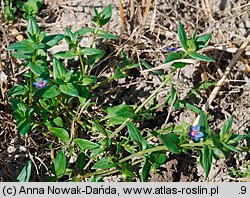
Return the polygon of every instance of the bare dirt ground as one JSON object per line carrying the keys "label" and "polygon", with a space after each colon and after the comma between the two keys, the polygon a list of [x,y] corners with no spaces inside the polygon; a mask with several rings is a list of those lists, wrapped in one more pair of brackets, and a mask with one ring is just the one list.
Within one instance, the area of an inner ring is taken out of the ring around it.
{"label": "bare dirt ground", "polygon": [[[36,19],[41,28],[49,33],[63,33],[66,27],[76,30],[82,27],[91,26],[91,15],[93,7],[102,8],[113,2],[113,13],[111,21],[106,28],[111,32],[123,38],[109,49],[115,52],[122,50],[127,53],[129,58],[137,62],[144,59],[154,66],[158,66],[164,62],[167,52],[162,48],[166,46],[179,47],[177,36],[177,24],[179,20],[191,34],[192,29],[197,29],[198,33],[212,33],[212,38],[206,53],[217,61],[213,64],[201,63],[186,67],[174,79],[181,97],[185,96],[187,91],[196,84],[205,80],[212,80],[216,82],[221,78],[226,67],[231,61],[234,54],[250,33],[250,1],[246,0],[178,0],[153,0],[147,18],[144,24],[141,13],[146,9],[141,7],[141,1],[135,1],[135,12],[130,11],[129,0],[123,0],[123,4],[126,26],[123,26],[119,11],[118,1],[80,0],[60,0],[52,1],[46,0]],[[229,115],[234,115],[233,132],[240,133],[244,130],[250,131],[250,47],[249,45],[234,67],[211,107],[209,111],[212,116],[209,121],[214,130],[220,128]],[[0,181],[14,181],[25,161],[29,158],[36,162],[38,172],[45,174],[49,165],[46,159],[49,154],[44,151],[42,145],[38,143],[43,141],[36,139],[36,133],[22,139],[18,133],[7,101],[0,97]],[[129,104],[141,102],[159,85],[159,81],[154,73],[146,74],[135,69],[126,81],[121,80],[101,90],[114,88],[105,102],[115,104],[122,100]],[[197,164],[193,156],[168,154],[168,159],[165,165],[161,167],[160,171],[151,175],[150,181],[204,181],[203,173]],[[13,25],[24,38],[27,21],[18,16],[11,26],[2,21],[0,32],[1,53],[3,69],[8,78],[8,89],[13,85],[13,81],[20,70],[19,63],[10,58],[10,54],[5,49],[11,43],[15,42],[17,37],[11,33]],[[242,179],[227,172],[231,169],[236,169],[242,172],[250,168],[249,154],[236,154],[227,159],[214,162],[210,176],[210,181],[238,181]],[[182,121],[192,121],[195,117],[192,112],[187,110],[172,113],[168,122],[176,123]],[[161,128],[168,113],[164,108],[158,111],[157,119],[144,124],[146,128]],[[193,103],[199,107],[203,105],[211,92],[210,88],[199,95]],[[168,90],[162,90],[158,96],[158,104],[162,101]],[[106,181],[119,181],[119,176],[106,178]],[[61,50],[66,46],[62,43],[59,47],[52,49],[56,51]],[[81,41],[88,44],[88,37]],[[35,182],[41,178],[33,178]],[[210,1],[210,7],[205,3]],[[247,144],[243,141],[242,146]],[[103,72],[103,76],[108,74]]]}

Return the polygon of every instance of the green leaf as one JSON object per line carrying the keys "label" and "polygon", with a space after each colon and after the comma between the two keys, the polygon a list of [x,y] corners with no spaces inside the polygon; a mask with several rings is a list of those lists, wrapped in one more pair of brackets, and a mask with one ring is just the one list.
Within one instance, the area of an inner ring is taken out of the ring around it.
{"label": "green leaf", "polygon": [[204,149],[201,160],[201,164],[205,172],[206,177],[208,177],[211,167],[212,163],[212,156],[213,150],[206,145],[205,144]]}
{"label": "green leaf", "polygon": [[146,149],[147,147],[147,141],[143,138],[138,129],[133,123],[129,122],[128,121],[127,126],[129,134],[129,136],[131,139],[132,140],[138,144],[138,145],[141,149],[142,150]]}
{"label": "green leaf", "polygon": [[97,77],[92,75],[90,75],[85,77],[84,77],[81,82],[81,85],[86,86],[93,84],[97,79]]}
{"label": "green leaf", "polygon": [[183,135],[186,134],[190,126],[190,124],[185,122],[179,122],[179,123],[176,127],[175,125],[173,130],[172,130],[175,134],[179,135]]}
{"label": "green leaf", "polygon": [[66,143],[68,142],[70,138],[69,139],[69,135],[68,133],[65,129],[57,127],[52,127],[48,126],[48,130],[54,135],[59,138],[62,142]]}
{"label": "green leaf", "polygon": [[[170,52],[164,62],[165,63],[163,64],[168,63],[172,61],[182,59],[183,55],[183,52]],[[177,68],[181,68],[185,66],[186,64],[187,63],[183,63],[179,62],[181,63],[175,62],[177,63],[173,63],[172,66],[172,67]]]}
{"label": "green leaf", "polygon": [[225,122],[220,131],[220,139],[223,140],[224,140],[224,137],[226,133],[229,133],[232,126],[233,118],[232,114],[226,122]]}
{"label": "green leaf", "polygon": [[77,56],[75,52],[73,51],[60,51],[62,52],[58,52],[53,55],[53,57],[57,58],[66,59],[71,59],[76,57]]}
{"label": "green leaf", "polygon": [[47,69],[49,68],[43,65],[39,65],[39,66],[34,64],[33,62],[29,62],[28,65],[33,73],[37,75],[38,76],[42,76],[40,75],[45,74],[47,73],[48,75],[49,70]]}
{"label": "green leaf", "polygon": [[13,87],[9,90],[8,95],[10,97],[14,97],[20,95],[25,95],[29,90],[25,87],[21,85],[18,85]]}
{"label": "green leaf", "polygon": [[86,47],[81,50],[81,54],[87,56],[93,56],[93,55],[98,57],[99,58],[103,57],[105,53],[103,50],[92,48],[88,48]]}
{"label": "green leaf", "polygon": [[196,51],[196,47],[195,42],[193,39],[187,39],[187,42],[186,42],[188,49],[187,51],[190,52],[195,52]]}
{"label": "green leaf", "polygon": [[81,171],[82,171],[86,164],[86,162],[87,156],[82,152],[81,151],[78,155],[76,163],[77,163],[78,170]]}
{"label": "green leaf", "polygon": [[125,71],[121,71],[123,70],[119,67],[117,67],[114,73],[114,78],[117,79],[118,79],[126,77],[126,72]]}
{"label": "green leaf", "polygon": [[42,42],[48,46],[49,46],[49,48],[53,47],[54,46],[60,42],[64,37],[64,35],[62,34],[56,34],[54,35],[49,35],[44,38]]}
{"label": "green leaf", "polygon": [[104,30],[99,29],[97,33],[97,37],[98,36],[105,39],[117,39],[120,37],[115,35],[114,35],[104,31]]}
{"label": "green leaf", "polygon": [[235,152],[240,153],[240,151],[233,146],[226,143],[222,141],[221,143],[224,145],[222,146],[224,146],[228,149]]}
{"label": "green leaf", "polygon": [[61,62],[58,59],[54,58],[53,59],[53,76],[55,80],[57,83],[62,84],[62,83],[64,80],[64,76],[66,75],[66,71],[64,67],[63,67]]}
{"label": "green leaf", "polygon": [[26,60],[30,58],[31,57],[27,55],[22,53],[12,53],[11,55],[15,58],[21,60]]}
{"label": "green leaf", "polygon": [[28,132],[29,132],[31,124],[30,120],[26,119],[22,120],[22,121],[17,123],[17,128],[19,132],[19,134],[22,136],[20,137],[24,137],[24,135]]}
{"label": "green leaf", "polygon": [[110,3],[104,10],[103,9],[99,15],[100,19],[100,24],[98,25],[102,26],[106,24],[111,18],[112,14],[112,7]]}
{"label": "green leaf", "polygon": [[179,21],[178,26],[178,35],[181,46],[187,51],[188,47],[187,46],[187,37],[184,29],[181,23]]}
{"label": "green leaf", "polygon": [[29,17],[28,25],[27,29],[27,33],[28,32],[32,35],[39,35],[40,34],[40,30],[36,22],[33,17]]}
{"label": "green leaf", "polygon": [[180,142],[178,135],[177,135],[173,133],[168,133],[170,134],[160,134],[159,136],[160,138],[163,142],[166,147],[172,152],[176,154],[180,154],[180,152],[181,152],[179,147],[178,146],[179,140]]}
{"label": "green leaf", "polygon": [[32,48],[36,50],[39,49],[44,49],[45,48],[45,44],[41,43],[37,44],[32,44]]}
{"label": "green leaf", "polygon": [[155,168],[157,169],[158,168],[166,162],[167,157],[165,152],[163,153],[155,152],[151,154],[153,157],[153,161],[150,163],[153,163],[154,167]]}
{"label": "green leaf", "polygon": [[62,150],[60,150],[57,154],[55,159],[54,160],[52,164],[52,170],[53,174],[56,174],[54,175],[58,178],[57,179],[61,178],[64,174],[66,170],[66,164],[67,166],[66,158]]}
{"label": "green leaf", "polygon": [[172,104],[173,103],[174,110],[177,110],[179,107],[179,103],[178,94],[175,88],[172,83],[172,81],[169,81],[170,91],[170,93],[166,99],[167,102],[170,107]]}
{"label": "green leaf", "polygon": [[63,127],[63,119],[62,121],[61,117],[57,117],[53,119],[53,122],[59,127]]}
{"label": "green leaf", "polygon": [[77,31],[79,36],[82,36],[88,33],[90,33],[94,31],[94,29],[92,28],[82,28],[78,30]]}
{"label": "green leaf", "polygon": [[226,158],[226,156],[223,150],[222,149],[214,148],[213,149],[213,154],[215,159],[218,160],[221,158]]}
{"label": "green leaf", "polygon": [[35,92],[34,92],[33,96],[41,97],[46,98],[53,98],[57,96],[61,93],[58,89],[59,88],[55,85],[49,85],[44,87],[40,89],[39,89]]}
{"label": "green leaf", "polygon": [[142,167],[141,177],[141,181],[143,182],[147,182],[148,176],[151,168],[151,164],[147,157],[146,156]]}
{"label": "green leaf", "polygon": [[108,169],[116,166],[114,162],[113,164],[113,157],[111,156],[106,156],[102,158],[93,165],[91,169]]}
{"label": "green leaf", "polygon": [[211,37],[211,34],[204,34],[200,36],[198,36],[195,40],[195,42],[197,50],[204,48],[206,45],[206,44]]}
{"label": "green leaf", "polygon": [[98,148],[99,148],[100,145],[96,143],[94,143],[88,140],[84,139],[83,139],[78,138],[74,139],[74,141],[79,149],[83,151],[86,150],[92,150]]}
{"label": "green leaf", "polygon": [[203,61],[210,62],[214,62],[214,59],[210,58],[210,57],[199,54],[195,52],[188,52],[188,55],[193,58],[196,59]]}
{"label": "green leaf", "polygon": [[127,118],[133,118],[137,115],[134,112],[133,107],[129,105],[123,104],[121,105],[120,105],[112,107],[108,107],[105,111],[107,113],[110,120],[108,121],[114,125],[122,124]]}
{"label": "green leaf", "polygon": [[184,100],[179,100],[180,103],[182,107],[184,107],[192,111],[197,114],[200,114],[202,110],[200,109],[196,106],[191,104]]}
{"label": "green leaf", "polygon": [[134,181],[135,179],[135,175],[132,171],[132,165],[127,162],[122,162],[124,163],[119,164],[120,168],[120,172],[122,175],[123,180],[127,182]]}
{"label": "green leaf", "polygon": [[200,126],[201,133],[202,132],[204,133],[204,137],[205,139],[210,132],[210,129],[208,123],[207,117],[204,113],[203,111],[198,115],[200,116],[198,125]]}
{"label": "green leaf", "polygon": [[24,166],[19,174],[18,173],[17,180],[19,182],[29,182],[31,174],[32,166],[32,164],[30,160],[28,160]]}
{"label": "green leaf", "polygon": [[59,89],[65,94],[70,96],[77,97],[79,95],[78,91],[72,83],[66,83],[68,84],[63,84],[59,85]]}
{"label": "green leaf", "polygon": [[27,40],[23,40],[21,41],[20,41],[10,45],[7,49],[8,50],[15,50],[19,53],[33,53],[35,51],[32,47],[33,42],[32,44],[31,42]]}

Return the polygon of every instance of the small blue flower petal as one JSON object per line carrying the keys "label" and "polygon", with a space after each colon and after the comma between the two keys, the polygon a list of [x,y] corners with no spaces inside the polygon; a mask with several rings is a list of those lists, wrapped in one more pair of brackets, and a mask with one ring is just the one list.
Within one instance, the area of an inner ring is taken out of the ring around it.
{"label": "small blue flower petal", "polygon": [[194,130],[199,131],[200,131],[200,126],[198,125],[197,124],[194,128]]}
{"label": "small blue flower petal", "polygon": [[201,132],[198,132],[196,136],[196,137],[200,138],[204,136],[205,135]]}

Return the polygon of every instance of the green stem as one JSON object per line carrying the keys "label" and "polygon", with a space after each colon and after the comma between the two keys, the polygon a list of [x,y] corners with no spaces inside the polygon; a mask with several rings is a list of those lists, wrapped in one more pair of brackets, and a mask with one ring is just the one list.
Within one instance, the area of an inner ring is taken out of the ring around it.
{"label": "green stem", "polygon": [[93,48],[94,43],[96,39],[98,31],[99,31],[99,27],[96,27],[93,33],[93,38],[91,43],[90,48]]}
{"label": "green stem", "polygon": [[122,163],[131,159],[137,156],[142,156],[144,154],[153,152],[157,151],[168,150],[166,146],[164,145],[162,146],[160,146],[152,148],[146,149],[130,155],[120,160],[119,163]]}
{"label": "green stem", "polygon": [[[30,85],[29,89],[30,87],[29,100],[29,107],[31,105],[32,101],[33,87],[34,75],[32,71],[30,71],[30,82],[29,87]],[[35,65],[37,54],[37,49],[36,51],[35,49],[34,54],[32,57],[32,63],[34,63]]]}
{"label": "green stem", "polygon": [[[148,98],[138,107],[137,108],[135,111],[135,113],[138,113],[149,101],[153,99],[154,96],[155,98],[155,95],[159,92],[161,88],[165,86],[174,73],[177,69],[178,68],[174,68],[166,77],[164,81],[162,83]],[[114,133],[112,133],[109,137],[109,139],[113,138],[116,135],[125,127],[128,122],[132,120],[133,119],[129,118],[125,120],[122,125],[115,130]]]}
{"label": "green stem", "polygon": [[85,68],[83,61],[82,56],[80,51],[78,51],[77,54],[78,54],[78,58],[79,58],[82,72],[82,74],[85,78],[86,75]]}
{"label": "green stem", "polygon": [[98,84],[94,85],[91,89],[93,90],[109,82],[114,79],[114,76],[110,76],[110,77],[104,80]]}

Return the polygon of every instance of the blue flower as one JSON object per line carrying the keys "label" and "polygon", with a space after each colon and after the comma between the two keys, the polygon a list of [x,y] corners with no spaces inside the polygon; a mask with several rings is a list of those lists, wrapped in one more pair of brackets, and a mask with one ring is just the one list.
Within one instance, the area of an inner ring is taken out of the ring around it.
{"label": "blue flower", "polygon": [[42,78],[38,78],[38,81],[37,82],[33,82],[33,85],[38,89],[40,89],[46,86],[47,81],[46,80],[42,80]]}
{"label": "blue flower", "polygon": [[204,133],[200,131],[200,126],[198,125],[197,124],[194,128],[191,124],[190,129],[188,135],[189,136],[193,138],[196,142],[200,140],[199,139],[203,137],[204,135]]}
{"label": "blue flower", "polygon": [[170,52],[178,51],[177,50],[177,48],[175,48],[165,47],[164,49]]}

